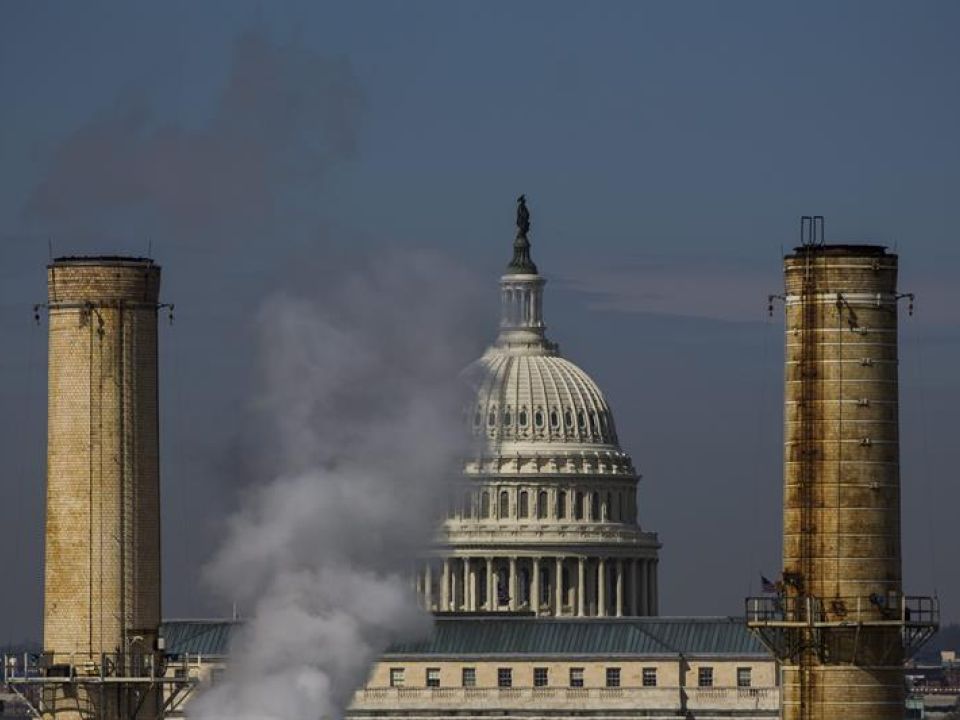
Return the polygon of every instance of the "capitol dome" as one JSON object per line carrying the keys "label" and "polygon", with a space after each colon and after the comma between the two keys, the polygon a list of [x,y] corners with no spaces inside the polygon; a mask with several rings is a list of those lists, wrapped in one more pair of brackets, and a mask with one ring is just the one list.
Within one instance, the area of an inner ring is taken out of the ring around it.
{"label": "capitol dome", "polygon": [[658,540],[656,534],[642,530],[637,523],[637,475],[629,455],[620,448],[612,412],[599,387],[587,373],[561,355],[557,344],[546,338],[543,316],[543,290],[546,283],[530,256],[529,216],[521,196],[513,258],[500,280],[501,318],[497,339],[463,374],[474,394],[465,415],[476,442],[472,456],[464,459],[461,497],[440,530],[432,557],[416,580],[425,606],[435,612],[520,612],[554,616],[657,615]]}

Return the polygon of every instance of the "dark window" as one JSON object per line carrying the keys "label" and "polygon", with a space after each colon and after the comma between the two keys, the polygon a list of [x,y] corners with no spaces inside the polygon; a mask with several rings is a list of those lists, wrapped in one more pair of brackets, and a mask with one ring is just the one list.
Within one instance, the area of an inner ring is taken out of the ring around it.
{"label": "dark window", "polygon": [[606,669],[606,687],[620,687],[621,683],[621,669],[618,667],[611,667]]}
{"label": "dark window", "polygon": [[642,670],[642,683],[643,687],[657,687],[657,669],[654,667],[644,667]]}
{"label": "dark window", "polygon": [[570,668],[569,673],[570,687],[584,687],[584,668]]}
{"label": "dark window", "polygon": [[566,500],[567,496],[566,492],[562,491],[558,493],[557,502],[557,516],[561,519],[565,519],[567,514],[566,505]]}
{"label": "dark window", "polygon": [[550,421],[551,427],[555,428],[559,428],[559,417],[557,412],[554,409],[550,414]]}
{"label": "dark window", "polygon": [[504,413],[504,425],[509,427],[512,423],[512,414],[508,408]]}
{"label": "dark window", "polygon": [[490,497],[489,492],[485,491],[481,495],[481,501],[480,514],[482,518],[490,518]]}
{"label": "dark window", "polygon": [[611,520],[615,520],[617,519],[614,512],[613,503],[613,497],[612,493],[608,492],[606,499],[607,504],[606,511],[606,519]]}
{"label": "dark window", "polygon": [[507,491],[501,491],[499,498],[499,516],[502,518],[507,518],[509,515],[509,496]]}
{"label": "dark window", "polygon": [[534,687],[544,687],[548,685],[548,668],[542,667],[536,667],[533,671],[533,683]]}
{"label": "dark window", "polygon": [[698,687],[713,687],[713,667],[702,667],[698,669]]}
{"label": "dark window", "polygon": [[519,517],[523,518],[527,518],[529,514],[529,506],[528,495],[527,491],[521,491],[519,497]]}
{"label": "dark window", "polygon": [[737,686],[741,688],[750,688],[752,683],[751,672],[751,667],[737,667]]}
{"label": "dark window", "polygon": [[577,418],[578,422],[578,426],[581,430],[585,429],[586,424],[584,412],[582,410],[578,412]]}
{"label": "dark window", "polygon": [[505,687],[512,687],[512,668],[498,668],[497,673],[497,677],[498,687],[504,688]]}
{"label": "dark window", "polygon": [[462,687],[476,687],[476,668],[462,668]]}
{"label": "dark window", "polygon": [[427,668],[425,674],[425,681],[426,687],[440,687],[440,668]]}
{"label": "dark window", "polygon": [[584,502],[583,493],[578,491],[575,494],[574,515],[576,520],[583,520],[583,506]]}
{"label": "dark window", "polygon": [[541,491],[538,493],[537,510],[537,519],[544,519],[547,517],[548,505],[548,495],[546,491]]}
{"label": "dark window", "polygon": [[566,427],[573,427],[573,418],[572,414],[570,410],[566,410],[564,414],[564,419]]}
{"label": "dark window", "polygon": [[544,419],[542,411],[536,410],[534,420],[537,428],[542,428]]}
{"label": "dark window", "polygon": [[495,426],[496,420],[496,413],[494,409],[491,409],[488,414],[488,426],[491,427]]}
{"label": "dark window", "polygon": [[472,516],[473,509],[472,496],[470,493],[465,493],[463,497],[463,516],[467,518],[473,517]]}
{"label": "dark window", "polygon": [[520,411],[518,417],[520,427],[526,427],[528,417],[525,409]]}
{"label": "dark window", "polygon": [[595,521],[600,519],[600,498],[599,493],[595,492],[592,494],[591,509],[591,519]]}

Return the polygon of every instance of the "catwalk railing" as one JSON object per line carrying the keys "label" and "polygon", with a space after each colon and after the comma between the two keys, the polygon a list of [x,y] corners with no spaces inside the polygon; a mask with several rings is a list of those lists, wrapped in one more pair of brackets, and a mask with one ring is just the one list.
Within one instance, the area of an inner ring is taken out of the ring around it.
{"label": "catwalk railing", "polygon": [[152,689],[163,689],[163,712],[177,705],[197,682],[196,673],[191,673],[187,657],[174,661],[158,653],[53,653],[45,652],[2,655],[2,684],[28,704],[35,717],[42,717],[44,713],[44,689],[60,687],[85,687],[88,691],[107,686],[123,686],[136,693],[148,692]]}

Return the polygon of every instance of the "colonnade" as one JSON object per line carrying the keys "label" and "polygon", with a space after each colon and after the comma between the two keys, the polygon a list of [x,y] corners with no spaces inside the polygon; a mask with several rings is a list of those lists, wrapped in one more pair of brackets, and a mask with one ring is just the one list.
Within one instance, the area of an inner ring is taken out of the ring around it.
{"label": "colonnade", "polygon": [[491,612],[524,611],[553,616],[645,616],[658,614],[657,559],[615,556],[519,556],[489,555],[477,557],[448,557],[427,564],[417,575],[417,591],[426,609],[439,612]]}

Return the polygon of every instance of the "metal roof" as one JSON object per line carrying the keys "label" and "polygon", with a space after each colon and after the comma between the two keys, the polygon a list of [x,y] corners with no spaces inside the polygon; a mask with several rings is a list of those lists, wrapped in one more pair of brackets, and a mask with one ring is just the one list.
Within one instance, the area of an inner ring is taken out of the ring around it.
{"label": "metal roof", "polygon": [[241,623],[233,620],[173,620],[163,622],[160,627],[160,637],[164,638],[166,655],[174,656],[188,654],[201,655],[224,656],[228,653],[230,639],[233,631]]}
{"label": "metal roof", "polygon": [[560,656],[631,655],[767,655],[766,650],[748,630],[742,619],[732,618],[529,618],[471,618],[437,619],[433,635],[427,640],[395,644],[386,654],[409,655],[556,655]]}
{"label": "metal roof", "polygon": [[[688,656],[770,656],[766,650],[746,627],[742,618],[716,617],[669,618],[590,618],[464,617],[436,618],[433,634],[428,639],[394,644],[385,655],[436,656],[495,656],[520,655],[543,656],[658,656],[682,654]],[[230,634],[238,623],[231,621],[167,621],[160,628],[166,643],[166,652],[171,655],[190,654],[223,655],[227,653]]]}

